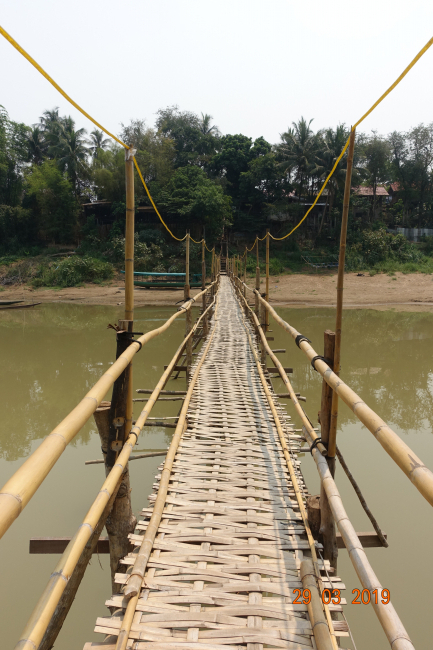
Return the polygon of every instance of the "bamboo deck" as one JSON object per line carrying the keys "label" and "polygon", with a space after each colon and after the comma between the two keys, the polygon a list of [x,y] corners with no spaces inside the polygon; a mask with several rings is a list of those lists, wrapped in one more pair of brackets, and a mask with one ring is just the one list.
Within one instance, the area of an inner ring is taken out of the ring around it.
{"label": "bamboo deck", "polygon": [[[218,310],[211,323],[211,331],[216,331],[200,372],[188,413],[188,423],[176,456],[163,515],[153,547],[132,624],[127,647],[136,650],[178,650],[186,648],[201,650],[261,649],[267,647],[304,650],[316,647],[306,604],[294,604],[294,589],[302,589],[300,566],[302,560],[312,555],[276,428],[245,328],[253,335],[227,278],[223,276],[220,284]],[[113,616],[97,618],[95,631],[107,636],[101,643],[86,643],[85,649],[114,650],[126,605],[120,589],[129,576],[120,572],[116,577],[120,592],[105,602],[107,606],[117,608]],[[306,495],[306,489],[297,457],[301,441],[284,409],[276,406],[292,456],[298,482]],[[144,508],[132,542],[139,547],[153,508]],[[323,575],[324,587],[345,589],[339,578]],[[348,628],[344,620],[334,620],[335,636],[348,636]],[[131,552],[122,563],[133,565],[135,555]],[[155,501],[159,478],[158,474],[150,502]],[[330,612],[341,612],[343,606],[330,604]]]}

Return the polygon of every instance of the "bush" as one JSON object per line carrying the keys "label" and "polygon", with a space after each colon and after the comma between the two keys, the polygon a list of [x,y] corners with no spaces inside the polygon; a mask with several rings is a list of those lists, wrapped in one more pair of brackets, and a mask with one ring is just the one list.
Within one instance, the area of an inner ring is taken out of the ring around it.
{"label": "bush", "polygon": [[42,263],[38,269],[33,284],[35,286],[50,286],[69,287],[76,286],[85,282],[99,283],[103,281],[112,279],[114,275],[114,268],[112,264],[90,257],[70,257],[58,262],[54,262],[47,265]]}
{"label": "bush", "polygon": [[401,263],[417,263],[421,262],[423,256],[421,251],[401,234],[396,235],[388,234],[384,228],[380,228],[377,230],[365,230],[359,234],[356,243],[349,247],[346,263],[346,270],[354,270],[374,266],[389,261]]}
{"label": "bush", "polygon": [[270,258],[269,261],[269,274],[272,275],[277,275],[284,272],[285,268],[283,264],[280,259],[276,258]]}

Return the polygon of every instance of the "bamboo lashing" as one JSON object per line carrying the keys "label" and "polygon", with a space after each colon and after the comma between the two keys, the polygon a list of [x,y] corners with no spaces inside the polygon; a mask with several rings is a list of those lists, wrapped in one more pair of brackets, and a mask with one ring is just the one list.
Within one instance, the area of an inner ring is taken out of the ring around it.
{"label": "bamboo lashing", "polygon": [[[355,139],[355,129],[351,129],[347,163],[341,228],[337,286],[336,329],[335,327],[335,346],[333,364],[333,371],[338,377],[340,370],[341,345],[342,323],[343,297],[345,263],[346,245],[351,186],[352,173]],[[333,459],[336,454],[336,437],[338,413],[338,394],[334,391],[332,395],[331,417],[330,422],[328,449],[328,456]]]}
{"label": "bamboo lashing", "polygon": [[[40,643],[67,583],[79,559],[84,548],[100,518],[124,471],[139,435],[152,409],[169,378],[186,342],[185,338],[180,345],[167,368],[163,374],[132,429],[114,465],[79,529],[68,545],[59,561],[26,626],[16,646],[16,650],[34,650]],[[201,319],[206,316],[202,313],[187,337],[192,337]],[[213,303],[208,307],[210,311]],[[150,455],[161,455],[157,453]]]}
{"label": "bamboo lashing", "polygon": [[[372,594],[374,590],[382,591],[382,587],[369,562],[361,543],[345,510],[337,487],[331,474],[325,458],[315,447],[312,453],[317,466],[321,481],[327,495],[329,504],[335,521],[355,570],[362,585],[366,589]],[[373,597],[370,602],[393,650],[414,650],[414,647],[402,623],[391,602],[384,605],[379,597],[376,605]],[[305,431],[311,445],[313,440],[309,433]]]}
{"label": "bamboo lashing", "polygon": [[[191,308],[194,301],[201,296],[201,291],[193,300],[186,303],[161,326],[145,334],[132,343],[94,385],[81,401],[44,440],[40,445],[6,483],[0,491],[0,539],[28,503],[61,455],[69,443],[80,430],[103,400],[107,392],[142,346],[168,329],[175,319]],[[204,291],[208,291],[215,285],[211,284]]]}
{"label": "bamboo lashing", "polygon": [[[329,385],[374,436],[389,455],[406,475],[426,500],[433,506],[433,474],[402,439],[369,407],[364,403],[362,399],[333,372],[326,362],[318,357],[314,363],[314,367]],[[259,295],[259,299],[262,303],[266,303],[270,312],[280,326],[291,335],[293,339],[301,335],[297,330],[282,319],[272,307]],[[298,347],[303,351],[311,362],[313,358],[319,356],[307,340],[301,340]]]}

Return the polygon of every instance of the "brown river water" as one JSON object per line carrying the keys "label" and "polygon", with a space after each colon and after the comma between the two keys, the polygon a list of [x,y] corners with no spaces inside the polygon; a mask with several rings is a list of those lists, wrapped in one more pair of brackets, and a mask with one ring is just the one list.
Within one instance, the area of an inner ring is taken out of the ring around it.
{"label": "brown river water", "polygon": [[[64,416],[71,410],[114,359],[114,332],[105,328],[122,316],[122,307],[45,304],[33,309],[0,312],[0,393],[2,400],[0,427],[0,481],[2,485]],[[433,570],[431,558],[433,523],[431,508],[373,437],[341,402],[337,443],[382,529],[388,534],[389,548],[367,549],[368,557],[383,587],[390,590],[392,601],[417,649],[432,648],[433,620],[431,613]],[[433,314],[358,309],[343,313],[342,378],[397,432],[429,468],[433,468]],[[0,635],[2,648],[13,648],[59,557],[54,555],[28,555],[30,537],[74,535],[103,481],[103,465],[84,466],[85,460],[102,458],[99,439],[92,419],[71,443],[24,511],[0,542]],[[97,616],[108,615],[104,603],[111,593],[108,555],[94,556],[55,647],[59,650],[81,650],[85,641],[103,639],[92,632]],[[271,322],[274,348],[286,348],[287,352],[279,356],[285,366],[293,366],[293,388],[308,398],[304,408],[315,423],[320,405],[321,379],[292,340],[277,324]],[[168,331],[145,346],[134,362],[134,387],[153,388],[178,345],[184,331],[184,320],[178,319]],[[359,650],[377,650],[390,647],[370,605],[348,605],[344,609]],[[334,327],[334,310],[322,308],[278,309],[279,313],[312,341],[319,354],[323,348],[323,330]],[[161,457],[136,461],[130,464],[133,507],[136,514],[146,505]],[[371,525],[341,467],[337,467],[336,479],[346,509],[357,531],[370,531]],[[135,330],[145,332],[161,325],[174,311],[169,307],[137,308]],[[146,426],[135,450],[163,449],[169,444],[173,430]],[[345,550],[340,550],[338,572],[347,587],[343,595],[351,603],[352,590],[361,586]],[[319,481],[315,463],[309,455],[302,457],[302,468],[311,495],[319,492]],[[151,415],[176,415],[180,402],[159,402]],[[171,381],[167,388],[184,390],[185,380]],[[273,380],[277,392],[284,392],[281,380]],[[289,403],[287,407],[296,425],[300,424]],[[354,648],[349,639],[342,646]]]}

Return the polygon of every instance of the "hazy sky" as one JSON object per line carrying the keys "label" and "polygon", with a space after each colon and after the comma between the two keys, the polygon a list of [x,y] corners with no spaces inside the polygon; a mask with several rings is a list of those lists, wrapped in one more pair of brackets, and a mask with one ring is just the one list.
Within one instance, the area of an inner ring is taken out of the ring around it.
{"label": "hazy sky", "polygon": [[[210,113],[223,133],[242,133],[255,138],[262,135],[271,142],[278,142],[280,133],[301,116],[314,119],[314,128],[354,123],[386,89],[433,34],[433,4],[427,0],[327,0],[218,0],[130,0],[124,3],[117,0],[3,0],[0,23],[75,100],[109,130],[118,134],[121,122],[142,117],[152,127],[158,108],[176,104],[183,110]],[[0,100],[13,120],[34,123],[44,110],[59,106],[62,114],[71,114],[79,125],[90,130],[94,127],[71,106],[7,41],[0,37]],[[433,46],[394,92],[363,124],[364,132],[375,128],[381,133],[407,129],[421,122],[433,122]]]}

